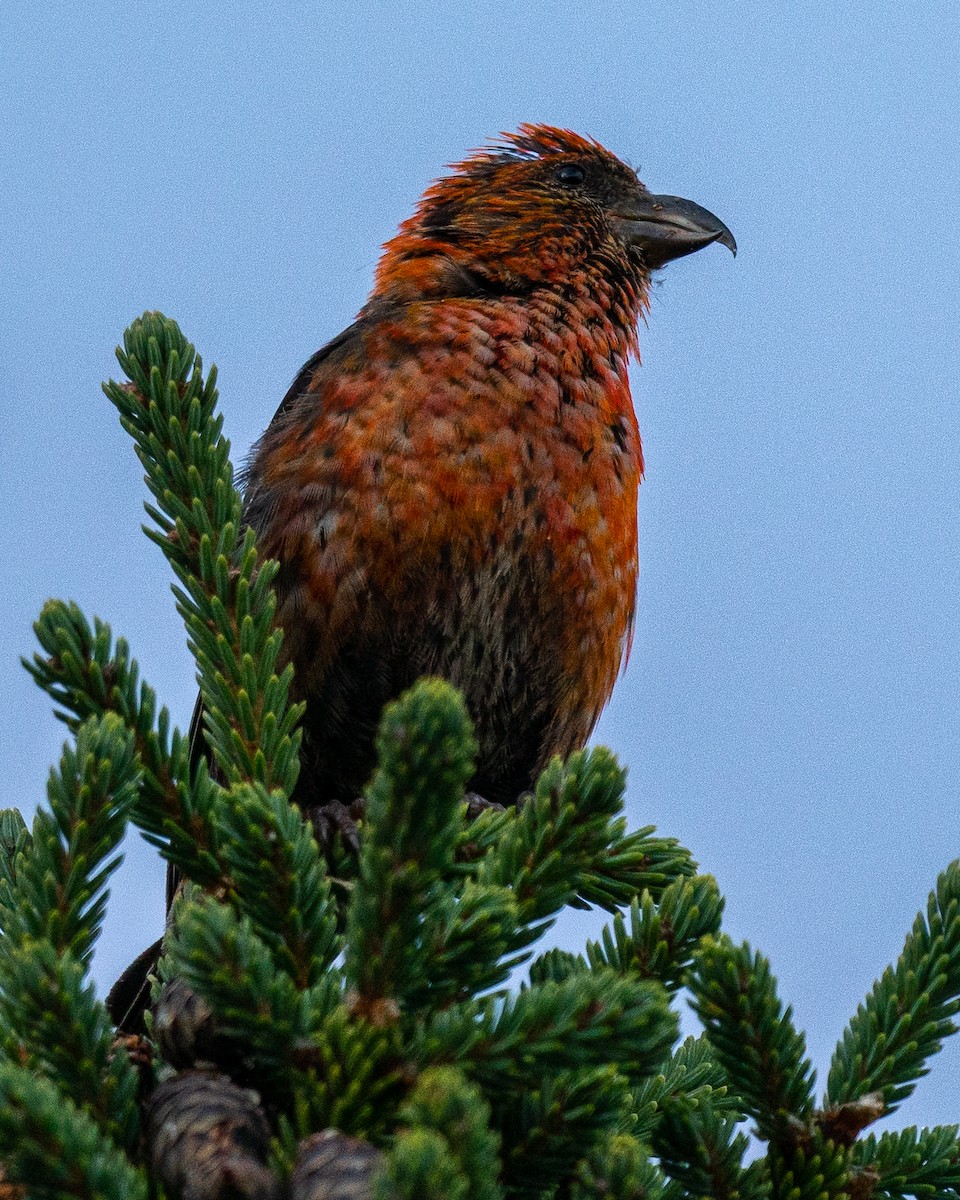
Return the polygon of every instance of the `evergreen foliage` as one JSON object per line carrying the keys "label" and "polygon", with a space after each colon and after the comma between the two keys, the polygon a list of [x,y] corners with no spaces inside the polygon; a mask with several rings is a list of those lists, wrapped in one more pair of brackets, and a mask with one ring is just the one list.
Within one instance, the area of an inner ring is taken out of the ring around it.
{"label": "evergreen foliage", "polygon": [[[288,797],[297,778],[299,736],[271,587],[277,564],[260,561],[235,488],[213,380],[173,322],[148,313],[128,330],[118,357],[129,382],[105,386],[137,448],[151,495],[149,532],[176,574],[174,593],[197,664],[213,767],[191,761],[189,738],[174,729],[122,640],[68,602],[49,601],[35,626],[41,650],[27,666],[72,733],[31,831],[12,810],[0,817],[0,1195],[39,1197],[368,1197],[380,1200],[806,1200],[960,1197],[960,1144],[955,1126],[861,1136],[908,1095],[949,1032],[960,1004],[960,863],[947,866],[895,965],[884,973],[841,1037],[819,1104],[812,1065],[764,956],[722,934],[722,895],[681,846],[649,828],[628,832],[622,814],[625,773],[602,748],[553,762],[518,807],[473,809],[464,796],[476,746],[461,697],[441,680],[423,680],[385,710],[355,855],[339,840],[322,850]],[[146,1037],[116,1036],[86,977],[126,824],[134,824],[186,880],[168,931]],[[581,953],[531,950],[565,905],[599,906],[614,914],[609,927]],[[677,1001],[685,988],[704,1029],[678,1045]],[[759,1137],[764,1151],[747,1165],[748,1131]],[[526,963],[527,981],[510,991],[508,978]]]}

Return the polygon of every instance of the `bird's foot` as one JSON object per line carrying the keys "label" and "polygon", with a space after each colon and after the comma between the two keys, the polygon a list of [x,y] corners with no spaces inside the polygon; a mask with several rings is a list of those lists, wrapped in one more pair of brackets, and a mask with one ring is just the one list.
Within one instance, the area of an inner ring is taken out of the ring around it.
{"label": "bird's foot", "polygon": [[499,811],[505,811],[505,806],[499,803],[485,799],[485,798],[477,793],[469,792],[464,796],[467,803],[467,817],[468,821],[473,821],[483,812],[490,810]]}
{"label": "bird's foot", "polygon": [[335,800],[313,807],[309,811],[309,818],[313,832],[322,853],[329,858],[338,837],[345,849],[357,857],[360,849],[358,823],[364,817],[366,802],[362,796],[347,804]]}

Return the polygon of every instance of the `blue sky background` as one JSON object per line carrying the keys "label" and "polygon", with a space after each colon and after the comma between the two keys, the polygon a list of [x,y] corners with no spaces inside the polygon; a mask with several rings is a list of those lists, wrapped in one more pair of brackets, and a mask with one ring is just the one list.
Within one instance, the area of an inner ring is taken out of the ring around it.
{"label": "blue sky background", "polygon": [[[221,4],[13,3],[0,16],[0,62],[6,130],[0,164],[0,393],[3,425],[0,440],[0,746],[6,804],[33,807],[64,734],[16,659],[34,648],[30,624],[47,596],[72,597],[128,638],[146,676],[183,726],[194,702],[193,675],[160,555],[141,534],[142,471],[98,383],[116,370],[111,351],[130,320],[149,306],[173,315],[220,374],[223,411],[238,461],[264,426],[301,362],[352,319],[369,286],[379,247],[442,165],[520,120],[550,121],[595,136],[635,165],[652,189],[689,196],[724,217],[741,243],[737,260],[715,248],[669,266],[656,290],[633,387],[648,465],[640,502],[642,572],[634,655],[597,732],[630,765],[629,817],[680,837],[727,894],[727,930],[768,953],[823,1079],[835,1039],[876,976],[894,956],[941,869],[958,854],[960,647],[958,530],[960,222],[957,218],[960,9],[956,4],[753,2],[594,3],[589,0],[317,4]],[[117,882],[94,974],[102,987],[162,926],[162,865],[135,840]],[[958,1121],[959,1043],[944,1052],[892,1124]],[[600,925],[577,917],[559,932],[570,947]]]}

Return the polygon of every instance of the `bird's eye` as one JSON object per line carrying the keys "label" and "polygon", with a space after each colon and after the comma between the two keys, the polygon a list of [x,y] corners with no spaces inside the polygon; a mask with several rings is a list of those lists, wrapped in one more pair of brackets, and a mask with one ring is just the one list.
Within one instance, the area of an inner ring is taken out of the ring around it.
{"label": "bird's eye", "polygon": [[586,175],[584,168],[574,163],[567,163],[558,167],[555,173],[556,179],[561,183],[567,186],[575,186],[584,182]]}

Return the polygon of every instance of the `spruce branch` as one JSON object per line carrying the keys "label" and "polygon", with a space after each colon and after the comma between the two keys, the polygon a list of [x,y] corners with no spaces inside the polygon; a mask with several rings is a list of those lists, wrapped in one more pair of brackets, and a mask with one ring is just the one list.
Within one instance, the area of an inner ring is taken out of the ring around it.
{"label": "spruce branch", "polygon": [[513,969],[523,961],[524,955],[507,956],[511,946],[515,944],[518,921],[517,907],[512,893],[508,888],[479,884],[468,880],[459,895],[449,889],[434,902],[434,914],[425,937],[425,959],[430,965],[430,971],[419,987],[413,985],[407,993],[407,1005],[413,1009],[429,1009],[464,1001],[505,981]]}
{"label": "spruce branch", "polygon": [[116,852],[137,794],[138,772],[132,741],[119,718],[107,714],[87,721],[79,728],[75,747],[65,745],[58,770],[51,772],[47,787],[49,810],[38,810],[29,844],[18,834],[17,843],[22,847],[7,878],[0,880],[0,927],[5,932],[0,944],[0,962],[5,951],[47,939],[58,953],[72,955],[85,966],[100,930],[105,909],[107,880],[120,861]]}
{"label": "spruce branch", "polygon": [[337,915],[324,862],[310,829],[282,792],[268,792],[262,784],[236,784],[220,794],[216,812],[222,865],[229,882],[229,895],[238,912],[250,920],[253,929],[273,953],[277,963],[303,989],[319,983],[341,948],[337,932]]}
{"label": "spruce branch", "polygon": [[900,1131],[868,1136],[854,1146],[851,1153],[853,1168],[851,1194],[858,1200],[869,1200],[873,1196],[899,1200],[914,1197],[924,1200],[955,1200],[960,1191],[960,1143],[957,1126],[942,1126],[918,1131],[914,1126]]}
{"label": "spruce branch", "polygon": [[572,976],[590,970],[583,954],[577,954],[554,947],[539,956],[531,962],[529,970],[530,984],[532,988],[549,981],[556,982],[563,982]]}
{"label": "spruce branch", "polygon": [[759,1189],[750,1187],[750,1180],[742,1164],[749,1143],[746,1135],[737,1130],[739,1115],[714,1103],[712,1097],[701,1097],[696,1104],[677,1103],[666,1106],[656,1132],[654,1151],[663,1172],[685,1195],[711,1198],[715,1200],[752,1200]]}
{"label": "spruce branch", "polygon": [[300,1073],[295,1082],[295,1115],[301,1136],[312,1130],[334,1127],[348,1133],[382,1141],[390,1131],[396,1118],[397,1106],[409,1084],[410,1063],[405,1054],[396,1025],[390,1022],[378,1025],[358,1015],[344,1004],[331,1009],[322,1019],[313,1018],[313,1035],[298,1046],[296,1062]]}
{"label": "spruce branch", "polygon": [[101,1130],[93,1118],[66,1098],[54,1082],[27,1069],[0,1059],[0,1156],[9,1182],[27,1185],[29,1195],[57,1200],[147,1200],[148,1186],[145,1176]]}
{"label": "spruce branch", "polygon": [[790,1008],[783,1010],[767,958],[751,951],[748,945],[736,946],[724,936],[704,941],[687,980],[693,994],[693,1007],[703,1022],[707,1036],[734,1089],[743,1101],[745,1112],[754,1118],[761,1136],[771,1140],[792,1140],[789,1130],[795,1121],[808,1119],[813,1111],[813,1069],[805,1053],[805,1038],[793,1027]]}
{"label": "spruce branch", "polygon": [[644,1080],[634,1091],[633,1101],[636,1120],[633,1132],[646,1143],[658,1141],[660,1127],[666,1119],[673,1119],[708,1103],[719,1113],[740,1114],[740,1100],[730,1091],[726,1074],[716,1059],[712,1048],[705,1037],[687,1037],[666,1062],[660,1072]]}
{"label": "spruce branch", "polygon": [[[331,969],[313,986],[299,989],[291,976],[278,967],[269,947],[256,934],[248,917],[240,917],[232,907],[208,897],[184,900],[178,905],[165,973],[192,990],[210,1007],[209,1021],[202,1016],[204,1053],[270,1092],[274,1108],[292,1114],[302,1135],[334,1123],[349,1132],[366,1132],[382,1123],[376,1107],[394,1087],[395,1065],[399,1055],[395,1031],[377,1029],[347,1013],[340,973]],[[191,1044],[194,1007],[188,996],[160,1004],[157,1035],[165,1045]],[[189,1026],[182,1031],[176,1025],[182,1020]]]}
{"label": "spruce branch", "polygon": [[943,1039],[958,1028],[953,1018],[960,1009],[960,861],[952,863],[939,877],[928,902],[926,916],[919,912],[896,965],[886,970],[854,1015],[835,1050],[827,1081],[827,1100],[837,1106],[878,1092],[888,1114],[912,1093],[918,1079],[927,1073],[926,1060],[941,1048]]}
{"label": "spruce branch", "polygon": [[469,1182],[457,1162],[446,1139],[440,1133],[430,1129],[412,1129],[397,1138],[384,1167],[374,1181],[373,1200],[471,1200],[469,1193]]}
{"label": "spruce branch", "polygon": [[253,532],[242,533],[242,500],[234,485],[228,442],[221,435],[222,417],[216,414],[215,367],[204,382],[201,362],[174,322],[148,312],[131,325],[116,356],[130,383],[107,382],[103,390],[119,411],[122,425],[133,437],[155,505],[146,505],[154,526],[145,532],[163,550],[181,585],[173,589],[199,669],[199,680],[206,716],[206,740],[228,782],[256,782],[289,795],[297,777],[301,705],[287,705],[293,668],[278,669],[282,634],[273,624],[276,602],[271,586],[278,564],[268,561],[258,564]]}
{"label": "spruce branch", "polygon": [[170,724],[168,709],[157,706],[155,691],[139,678],[139,669],[122,637],[114,645],[109,625],[95,618],[92,627],[76,604],[53,600],[46,602],[34,629],[44,654],[35,654],[32,661],[22,660],[27,670],[58,706],[56,715],[75,730],[85,719],[108,711],[118,715],[132,735],[141,775],[138,800],[129,815],[153,845],[188,878],[203,886],[218,887],[222,882],[217,860],[217,837],[212,812],[218,789],[210,780],[204,763],[191,781],[189,740]]}
{"label": "spruce branch", "polygon": [[580,1164],[571,1193],[571,1200],[664,1200],[666,1183],[663,1173],[651,1160],[650,1148],[629,1133],[615,1133],[600,1140],[591,1154]]}
{"label": "spruce branch", "polygon": [[611,1134],[620,1133],[629,1122],[630,1104],[629,1085],[613,1064],[581,1070],[564,1071],[540,1077],[521,1090],[504,1094],[495,1106],[494,1116],[503,1140],[503,1178],[507,1196],[525,1200],[538,1200],[556,1195],[559,1185],[571,1183],[580,1172],[582,1160],[590,1157]]}
{"label": "spruce branch", "polygon": [[592,969],[607,966],[619,972],[657,980],[671,993],[679,989],[697,948],[704,937],[718,934],[724,904],[715,881],[709,875],[677,879],[664,889],[657,905],[647,889],[630,903],[630,933],[620,912],[615,916],[612,928],[605,927],[600,942],[587,942],[587,960]]}
{"label": "spruce branch", "polygon": [[666,885],[680,875],[691,874],[693,866],[688,853],[673,840],[652,838],[652,826],[627,836],[621,810],[626,775],[609,750],[599,748],[573,754],[565,765],[557,758],[539,778],[534,792],[519,808],[506,815],[497,813],[474,824],[488,824],[496,829],[498,838],[476,866],[477,882],[511,887],[517,901],[521,926],[514,949],[520,949],[540,936],[553,916],[568,903],[586,907],[593,903],[610,910],[629,902],[645,888],[658,897]]}
{"label": "spruce branch", "polygon": [[462,800],[464,788],[473,770],[474,741],[471,724],[460,694],[442,680],[423,680],[385,709],[377,739],[379,765],[369,789],[358,877],[347,917],[346,977],[360,1004],[368,1007],[384,999],[401,1006],[429,975],[428,949],[445,917],[441,879],[451,871],[456,843],[463,826]]}
{"label": "spruce branch", "polygon": [[667,1006],[663,990],[649,982],[619,977],[609,970],[578,973],[559,983],[548,982],[504,998],[485,998],[429,1015],[411,1034],[410,1054],[424,1066],[445,1062],[457,1064],[483,1085],[487,1094],[537,1081],[546,1073],[617,1063],[620,1071],[632,1081],[638,1081],[658,1067],[676,1036],[677,1017]]}
{"label": "spruce branch", "polygon": [[303,1031],[300,1026],[301,1007],[295,981],[277,965],[270,948],[258,937],[249,918],[239,916],[233,907],[205,896],[177,902],[172,935],[167,938],[165,974],[174,979],[181,979],[210,1006],[218,1036],[233,1046],[234,1054],[256,1069],[261,1081],[276,1084],[289,1069],[294,1044]]}
{"label": "spruce branch", "polygon": [[728,1088],[727,1077],[707,1038],[686,1038],[657,1075],[650,1077],[634,1090],[633,1106],[637,1121],[631,1132],[650,1146],[667,1176],[689,1193],[722,1199],[746,1194],[741,1165],[748,1139],[736,1129],[741,1117],[741,1102]]}
{"label": "spruce branch", "polygon": [[740,1195],[743,1200],[771,1200],[771,1187],[768,1157],[760,1157],[752,1161],[740,1174]]}
{"label": "spruce branch", "polygon": [[134,1148],[140,1130],[136,1103],[140,1080],[126,1052],[115,1045],[112,1025],[103,1004],[96,999],[92,984],[85,984],[83,966],[72,955],[59,953],[48,940],[4,947],[0,963],[0,1042],[6,1059],[49,1079],[77,1108],[86,1112],[109,1138],[129,1151]]}
{"label": "spruce branch", "polygon": [[16,809],[1,809],[0,814],[0,902],[14,891],[17,885],[17,876],[21,861],[21,857],[29,852],[32,846],[32,836],[28,829],[20,812]]}
{"label": "spruce branch", "polygon": [[400,1125],[396,1140],[402,1140],[407,1129],[431,1130],[444,1138],[459,1172],[467,1182],[469,1200],[501,1200],[503,1194],[498,1182],[499,1168],[499,1139],[490,1127],[490,1108],[477,1087],[468,1081],[460,1071],[449,1066],[425,1070],[397,1114]]}
{"label": "spruce branch", "polygon": [[130,1147],[137,1137],[137,1075],[124,1050],[115,1049],[107,1012],[84,982],[85,971],[102,923],[108,878],[119,862],[117,851],[136,792],[139,773],[131,736],[117,716],[109,713],[88,719],[79,727],[75,746],[65,746],[58,771],[52,772],[48,786],[49,810],[38,810],[31,839],[11,817],[4,822],[7,848],[12,847],[0,884],[0,1044],[9,1060],[47,1076],[109,1136]]}
{"label": "spruce branch", "polygon": [[849,1150],[815,1133],[807,1140],[786,1150],[772,1144],[765,1161],[769,1174],[772,1200],[849,1200]]}

